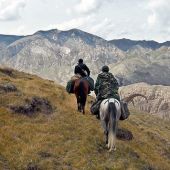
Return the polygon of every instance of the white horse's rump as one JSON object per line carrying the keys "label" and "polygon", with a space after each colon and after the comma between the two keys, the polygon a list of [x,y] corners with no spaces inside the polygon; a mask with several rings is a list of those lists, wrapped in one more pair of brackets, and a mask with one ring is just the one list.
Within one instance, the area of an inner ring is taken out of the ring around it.
{"label": "white horse's rump", "polygon": [[[117,100],[113,98],[109,98],[102,101],[100,107],[100,117],[102,125],[105,130],[106,138],[106,142],[108,145],[109,150],[116,149],[115,146],[116,132],[118,124],[120,118],[121,115],[121,121],[127,119],[130,113],[128,109],[128,105],[132,100],[132,103],[134,98],[139,96],[145,98],[146,101],[148,101],[146,96],[142,94],[134,93],[129,96],[122,99],[121,100],[120,102]],[[121,114],[123,115],[122,117]],[[121,105],[120,103],[121,101]]]}
{"label": "white horse's rump", "polygon": [[100,117],[102,125],[105,130],[106,138],[106,144],[108,144],[109,151],[114,150],[116,149],[115,144],[116,136],[116,132],[118,124],[119,119],[121,114],[121,106],[119,101],[113,98],[111,98],[103,100],[100,106]]}

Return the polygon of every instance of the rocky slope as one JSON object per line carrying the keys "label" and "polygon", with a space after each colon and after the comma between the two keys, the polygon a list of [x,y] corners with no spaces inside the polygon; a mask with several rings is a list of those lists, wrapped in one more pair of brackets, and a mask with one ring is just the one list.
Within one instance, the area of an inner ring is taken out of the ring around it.
{"label": "rocky slope", "polygon": [[165,85],[169,86],[170,84],[170,47],[162,47],[156,50],[146,49],[145,49],[140,46],[136,46],[129,50],[126,54],[127,57],[120,61],[115,64],[110,64],[111,72],[115,75],[116,75],[119,80],[121,85],[127,85],[140,82],[145,82],[152,85]]}
{"label": "rocky slope", "polygon": [[109,43],[105,40],[101,38],[87,33],[76,29],[71,29],[73,30],[65,31],[54,30],[46,31],[40,31],[30,36],[25,37],[14,42],[9,45],[8,47],[1,51],[1,64],[7,65],[16,69],[39,75],[39,76],[57,81],[61,84],[65,83],[70,77],[73,73],[74,67],[77,62],[79,58],[83,58],[92,71],[92,75],[95,75],[104,64],[109,64],[114,63],[125,57],[124,53],[113,45]]}
{"label": "rocky slope", "polygon": [[[114,169],[153,170],[170,170],[170,123],[163,120],[158,119],[145,113],[141,113],[131,110],[131,114],[127,121],[119,121],[119,127],[117,145],[117,151],[109,153],[105,146],[103,130],[99,121],[93,116],[89,112],[90,103],[91,99],[88,100],[86,108],[86,114],[82,115],[76,111],[76,103],[74,95],[68,95],[63,87],[55,84],[53,81],[45,80],[38,77],[9,69],[0,69],[0,169],[19,170],[28,169],[54,170],[67,169],[92,169],[97,170],[102,169]],[[128,132],[132,134],[133,138],[128,138]],[[15,107],[21,109],[10,109]]]}
{"label": "rocky slope", "polygon": [[[141,82],[152,84],[170,85],[170,47],[168,47],[168,42],[161,44],[162,48],[157,42],[142,41],[142,43],[136,43],[126,52],[118,48],[113,44],[99,37],[77,29],[65,31],[56,30],[43,31],[39,31],[32,35],[23,37],[24,36],[0,36],[0,42],[1,46],[0,53],[0,64],[4,65],[33,74],[56,81],[64,86],[73,74],[75,65],[79,58],[83,58],[85,62],[90,68],[92,77],[96,77],[103,65],[110,65],[112,71],[119,80],[121,85],[126,85]],[[122,41],[126,44],[126,42]]]}
{"label": "rocky slope", "polygon": [[135,108],[137,108],[142,111],[147,112],[148,112],[157,116],[159,116],[164,119],[166,120],[170,120],[170,86],[152,85],[152,86],[145,83],[136,83],[138,84],[134,84],[126,86],[121,87],[120,92],[120,93],[122,97],[127,96],[130,94],[137,93],[143,94],[147,97],[148,101],[148,104],[143,98],[139,97],[135,98],[134,100]]}

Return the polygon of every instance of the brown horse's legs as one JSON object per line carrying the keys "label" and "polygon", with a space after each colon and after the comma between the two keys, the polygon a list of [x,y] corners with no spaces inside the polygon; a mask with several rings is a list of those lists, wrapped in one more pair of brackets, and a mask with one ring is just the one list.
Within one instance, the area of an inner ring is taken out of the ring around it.
{"label": "brown horse's legs", "polygon": [[85,106],[80,103],[78,103],[78,111],[83,113],[84,115],[85,113]]}
{"label": "brown horse's legs", "polygon": [[78,111],[81,112],[82,108],[81,110],[81,105],[82,104],[78,103]]}
{"label": "brown horse's legs", "polygon": [[85,113],[85,106],[81,103],[80,98],[80,97],[77,93],[76,97],[77,99],[77,103],[78,111],[83,113],[84,115]]}
{"label": "brown horse's legs", "polygon": [[80,103],[79,99],[80,101],[79,96],[78,94],[74,94],[76,95],[77,103],[77,109],[80,113],[81,111],[81,107]]}
{"label": "brown horse's legs", "polygon": [[84,115],[85,113],[85,106],[82,106],[82,109]]}
{"label": "brown horse's legs", "polygon": [[[82,104],[83,115],[84,113],[85,115],[85,107],[87,96],[86,97],[85,95],[84,100]],[[87,92],[86,95],[88,92],[87,90]]]}
{"label": "brown horse's legs", "polygon": [[89,85],[87,80],[81,80],[79,79],[75,81],[74,88],[74,92],[77,99],[77,107],[78,111],[83,113],[84,115],[85,113],[85,108],[86,100],[89,89]]}

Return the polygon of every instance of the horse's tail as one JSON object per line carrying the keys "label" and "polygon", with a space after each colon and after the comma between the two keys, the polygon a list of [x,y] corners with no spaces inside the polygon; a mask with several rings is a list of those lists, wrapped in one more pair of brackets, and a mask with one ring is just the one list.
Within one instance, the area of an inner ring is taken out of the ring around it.
{"label": "horse's tail", "polygon": [[86,102],[86,96],[85,91],[84,87],[85,89],[84,85],[84,81],[80,81],[79,88],[79,96],[80,102],[84,107]]}
{"label": "horse's tail", "polygon": [[108,131],[108,147],[110,148],[110,152],[112,149],[115,149],[116,131],[117,121],[116,119],[117,111],[115,104],[116,103],[111,102],[110,104],[109,102],[108,108],[109,118],[109,122],[108,126],[109,124]]}

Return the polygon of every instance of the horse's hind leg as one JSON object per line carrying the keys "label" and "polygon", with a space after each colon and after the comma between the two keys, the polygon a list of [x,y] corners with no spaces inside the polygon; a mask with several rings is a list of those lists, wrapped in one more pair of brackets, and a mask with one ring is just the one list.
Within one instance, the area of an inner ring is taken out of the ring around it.
{"label": "horse's hind leg", "polygon": [[106,131],[108,130],[104,131],[106,137],[105,144],[108,145],[108,131]]}
{"label": "horse's hind leg", "polygon": [[81,104],[80,103],[81,107],[81,110],[84,115],[85,113],[85,106]]}
{"label": "horse's hind leg", "polygon": [[79,103],[77,103],[77,110],[79,111],[80,110]]}
{"label": "horse's hind leg", "polygon": [[79,94],[76,94],[77,102],[77,109],[80,113],[81,111],[81,110],[80,97],[77,95]]}
{"label": "horse's hind leg", "polygon": [[81,102],[81,108],[84,115],[85,113],[85,109],[86,99],[87,99],[85,95]]}
{"label": "horse's hind leg", "polygon": [[83,114],[85,114],[85,107],[83,107]]}
{"label": "horse's hind leg", "polygon": [[81,104],[79,103],[77,103],[78,107],[78,111],[81,112]]}

